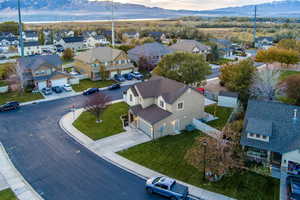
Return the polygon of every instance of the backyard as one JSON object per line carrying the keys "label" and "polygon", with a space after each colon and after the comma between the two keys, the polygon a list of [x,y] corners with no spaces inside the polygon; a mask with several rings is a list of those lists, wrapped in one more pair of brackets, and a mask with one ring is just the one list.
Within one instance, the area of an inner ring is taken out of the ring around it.
{"label": "backyard", "polygon": [[2,104],[11,101],[25,102],[32,101],[36,100],[41,99],[44,97],[39,93],[23,92],[24,93],[18,92],[10,92],[6,93],[0,94],[0,104]]}
{"label": "backyard", "polygon": [[298,74],[300,75],[300,71],[294,71],[284,70],[286,71],[281,71],[280,80],[283,81],[285,80],[290,76]]}
{"label": "backyard", "polygon": [[206,106],[205,108],[205,112],[209,113],[219,118],[219,119],[208,122],[207,124],[219,130],[222,130],[225,125],[226,125],[227,121],[231,114],[233,110],[232,108],[221,107],[214,104],[215,105]]}
{"label": "backyard", "polygon": [[8,189],[0,191],[0,200],[17,200],[17,199],[14,194],[10,189]]}
{"label": "backyard", "polygon": [[223,177],[221,181],[217,182],[203,182],[202,177],[203,173],[188,163],[185,159],[186,152],[194,146],[195,139],[198,137],[206,137],[205,135],[197,131],[193,132],[185,132],[180,135],[174,136],[169,136],[150,142],[139,145],[118,153],[122,156],[137,163],[166,175],[205,189],[232,197],[241,200],[254,200],[258,199],[267,200],[279,200],[279,181],[270,177],[264,176],[248,171],[233,171],[230,175]]}
{"label": "backyard", "polygon": [[105,109],[100,118],[103,121],[100,123],[96,123],[96,117],[92,114],[88,112],[86,112],[82,113],[80,117],[75,121],[73,125],[80,131],[89,137],[94,140],[98,140],[107,137],[117,134],[118,134],[124,131],[121,119],[119,118],[123,115],[128,113],[128,109],[129,109],[128,105],[124,103],[117,103],[111,105]]}
{"label": "backyard", "polygon": [[116,82],[112,80],[100,81],[92,81],[88,79],[84,79],[86,80],[82,80],[81,79],[80,84],[74,85],[71,87],[75,90],[73,91],[80,92],[90,88],[100,88],[107,87],[115,83]]}

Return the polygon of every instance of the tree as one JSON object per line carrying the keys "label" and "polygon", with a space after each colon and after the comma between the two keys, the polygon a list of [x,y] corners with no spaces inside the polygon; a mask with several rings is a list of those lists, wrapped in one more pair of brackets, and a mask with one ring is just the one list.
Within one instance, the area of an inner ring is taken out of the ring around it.
{"label": "tree", "polygon": [[68,48],[64,50],[63,54],[62,58],[63,56],[63,60],[68,61],[72,60],[74,56],[74,53],[72,49]]}
{"label": "tree", "polygon": [[[207,137],[199,136],[201,137],[196,138],[196,142],[193,148],[192,148],[186,153],[185,158],[191,165],[198,169],[202,171],[204,167],[203,161],[204,162],[203,158],[206,158],[205,162],[206,164],[205,168],[206,176],[209,180],[214,181],[220,180],[221,177],[226,174],[232,169],[239,169],[244,168],[244,162],[245,158],[244,153],[240,144],[240,133],[242,129],[243,125],[243,121],[236,121],[231,124],[227,125],[222,132],[214,137],[207,136]],[[207,143],[206,147],[202,146],[205,142]],[[204,148],[207,150],[204,153]],[[203,154],[206,153],[206,155]]]}
{"label": "tree", "polygon": [[43,32],[44,31],[40,31],[39,33],[38,40],[41,45],[44,45],[45,43],[45,36]]}
{"label": "tree", "polygon": [[213,62],[218,61],[220,57],[220,55],[218,47],[215,43],[214,46],[213,44],[211,48],[211,52],[212,53],[208,54],[207,59],[208,61]]}
{"label": "tree", "polygon": [[279,70],[276,70],[267,68],[261,71],[257,71],[254,76],[253,78],[253,82],[252,86],[250,90],[251,91],[251,95],[255,97],[261,97],[269,100],[273,100],[275,97],[279,80],[281,74]]}
{"label": "tree", "polygon": [[292,39],[282,39],[284,40],[280,40],[278,44],[276,45],[278,48],[290,50],[294,50],[300,53],[300,42],[298,40]]}
{"label": "tree", "polygon": [[[0,23],[0,32],[10,32],[16,35],[20,34],[19,33],[18,30],[19,32],[18,28],[18,24],[17,22],[10,21],[6,22]],[[22,24],[23,29],[24,31],[24,24]]]}
{"label": "tree", "polygon": [[157,66],[153,71],[154,74],[166,77],[187,84],[196,86],[202,84],[200,83],[207,78],[205,77],[211,73],[211,68],[203,56],[204,55],[187,53],[178,52],[176,53],[164,56],[160,62]]}
{"label": "tree", "polygon": [[111,100],[109,96],[104,93],[99,92],[89,96],[88,96],[84,103],[84,106],[83,106],[86,111],[91,113],[92,114],[96,117],[96,123],[100,123],[100,117],[102,113],[108,105],[109,104]]}
{"label": "tree", "polygon": [[241,102],[246,103],[248,99],[249,95],[249,89],[252,84],[253,77],[255,73],[256,69],[252,60],[251,59],[248,59],[241,61],[238,63],[233,63],[227,64],[223,67],[220,70],[221,73],[219,77],[220,79],[221,84],[222,84],[228,89],[233,92],[237,92],[240,94]]}
{"label": "tree", "polygon": [[141,56],[138,62],[138,67],[139,71],[145,72],[149,72],[153,70],[154,68],[155,67],[151,64],[149,62],[147,59],[148,58],[142,57]]}
{"label": "tree", "polygon": [[286,82],[286,93],[288,97],[296,100],[296,104],[299,105],[300,105],[300,75],[292,75],[287,78],[285,82]]}

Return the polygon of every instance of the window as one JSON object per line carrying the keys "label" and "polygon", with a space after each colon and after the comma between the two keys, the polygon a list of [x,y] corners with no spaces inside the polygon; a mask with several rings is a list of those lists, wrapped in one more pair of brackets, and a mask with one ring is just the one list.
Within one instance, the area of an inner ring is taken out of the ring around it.
{"label": "window", "polygon": [[259,134],[255,134],[256,138],[260,138],[260,135]]}
{"label": "window", "polygon": [[256,135],[252,133],[251,134],[250,132],[250,136],[253,137]]}
{"label": "window", "polygon": [[179,110],[183,110],[184,106],[184,104],[185,103],[181,102],[177,104],[177,109]]}
{"label": "window", "polygon": [[267,136],[262,136],[262,137],[265,141],[267,138]]}
{"label": "window", "polygon": [[133,100],[132,94],[130,94],[129,99],[130,97],[130,102],[134,101]]}
{"label": "window", "polygon": [[159,104],[160,106],[160,107],[164,108],[164,103],[161,99]]}

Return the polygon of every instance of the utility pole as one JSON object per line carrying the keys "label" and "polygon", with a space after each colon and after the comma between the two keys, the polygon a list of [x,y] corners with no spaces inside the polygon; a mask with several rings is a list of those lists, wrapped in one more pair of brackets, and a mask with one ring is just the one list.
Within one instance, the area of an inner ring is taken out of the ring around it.
{"label": "utility pole", "polygon": [[115,32],[114,28],[115,30],[114,15],[114,0],[111,0],[112,8],[111,7],[112,11],[112,17],[111,15],[112,21],[112,46],[114,49],[115,45]]}
{"label": "utility pole", "polygon": [[254,11],[254,23],[253,38],[253,45],[255,48],[256,40],[256,32],[257,26],[256,22],[257,18],[257,7],[255,4]]}
{"label": "utility pole", "polygon": [[19,44],[20,48],[21,52],[20,50],[21,55],[19,56],[24,57],[24,51],[23,36],[22,24],[21,13],[21,9],[20,0],[18,0],[18,9],[19,25]]}

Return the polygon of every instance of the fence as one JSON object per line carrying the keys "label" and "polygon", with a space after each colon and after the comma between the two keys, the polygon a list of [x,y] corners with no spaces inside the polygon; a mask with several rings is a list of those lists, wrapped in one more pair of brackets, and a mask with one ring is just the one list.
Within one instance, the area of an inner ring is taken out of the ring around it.
{"label": "fence", "polygon": [[193,124],[195,127],[195,128],[212,137],[216,138],[221,132],[218,130],[204,123],[197,119],[193,119]]}

